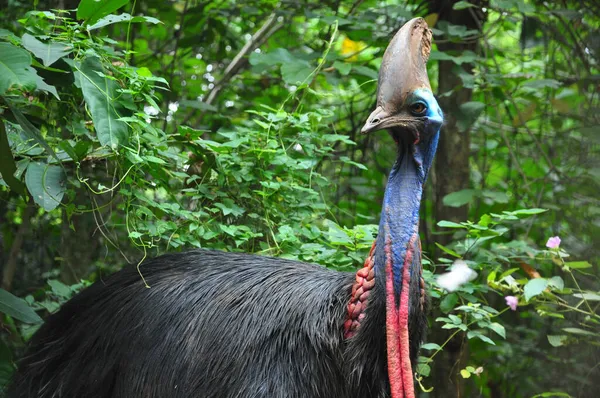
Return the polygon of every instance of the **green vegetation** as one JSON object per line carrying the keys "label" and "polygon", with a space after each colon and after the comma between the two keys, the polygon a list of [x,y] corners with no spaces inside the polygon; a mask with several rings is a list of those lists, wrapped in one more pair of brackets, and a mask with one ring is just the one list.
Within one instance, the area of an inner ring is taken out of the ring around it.
{"label": "green vegetation", "polygon": [[[542,2],[509,0],[467,1],[317,1],[75,1],[47,2],[26,3],[10,0],[0,19],[0,258],[2,268],[0,358],[0,384],[8,379],[25,344],[47,314],[97,278],[166,251],[200,247],[292,258],[350,271],[361,265],[375,236],[386,173],[394,159],[392,140],[384,133],[362,136],[358,132],[374,106],[378,67],[390,37],[409,17],[424,16],[434,31],[434,48],[429,62],[431,83],[447,116],[439,151],[425,194],[421,227],[426,277],[433,302],[429,335],[417,369],[419,382],[426,397],[600,397],[600,301],[599,264],[600,184],[598,81],[600,9],[595,2]],[[479,275],[452,293],[442,288],[435,277],[457,260],[462,260]]]}

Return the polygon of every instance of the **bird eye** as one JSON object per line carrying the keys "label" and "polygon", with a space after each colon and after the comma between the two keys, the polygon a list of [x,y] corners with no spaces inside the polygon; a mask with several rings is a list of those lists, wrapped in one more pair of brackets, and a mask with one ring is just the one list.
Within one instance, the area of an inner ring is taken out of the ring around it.
{"label": "bird eye", "polygon": [[425,104],[421,102],[417,102],[410,105],[410,110],[413,115],[420,115],[424,114],[427,108]]}

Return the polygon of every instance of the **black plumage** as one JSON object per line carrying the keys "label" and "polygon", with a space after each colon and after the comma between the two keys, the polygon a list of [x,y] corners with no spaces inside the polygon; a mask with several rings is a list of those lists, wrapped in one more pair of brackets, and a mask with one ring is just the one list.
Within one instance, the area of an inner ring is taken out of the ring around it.
{"label": "black plumage", "polygon": [[334,271],[312,264],[253,255],[197,250],[185,253],[164,255],[144,263],[140,268],[151,288],[146,288],[135,268],[128,268],[99,281],[69,301],[45,323],[30,343],[29,354],[23,359],[8,396],[12,398],[23,397],[155,398],[184,397],[332,397],[387,397],[384,310],[382,289],[376,285],[374,298],[367,310],[367,317],[372,316],[353,340],[344,341],[342,326],[354,274]]}

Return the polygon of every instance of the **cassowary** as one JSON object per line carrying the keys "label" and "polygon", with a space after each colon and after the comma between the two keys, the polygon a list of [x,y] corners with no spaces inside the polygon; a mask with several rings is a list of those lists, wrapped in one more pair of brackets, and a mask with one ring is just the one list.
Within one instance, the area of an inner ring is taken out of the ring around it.
{"label": "cassowary", "polygon": [[396,34],[384,54],[378,82],[377,106],[362,129],[364,133],[387,128],[397,144],[397,157],[387,183],[378,235],[364,267],[355,274],[334,271],[312,264],[251,255],[202,250],[164,255],[144,263],[140,268],[151,287],[147,290],[135,269],[127,268],[99,281],[70,300],[40,328],[33,338],[6,394],[11,398],[83,398],[260,397],[279,398],[414,397],[413,369],[426,324],[426,295],[421,273],[421,253],[418,226],[421,195],[436,148],[443,115],[431,91],[425,66],[431,46],[431,32],[422,18],[408,21]]}

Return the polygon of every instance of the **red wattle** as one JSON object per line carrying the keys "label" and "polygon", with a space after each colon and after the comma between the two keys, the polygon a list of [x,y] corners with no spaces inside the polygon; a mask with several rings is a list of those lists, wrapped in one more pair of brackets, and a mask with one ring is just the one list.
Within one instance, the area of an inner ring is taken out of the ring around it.
{"label": "red wattle", "polygon": [[391,242],[388,235],[385,242],[385,264],[386,286],[386,325],[388,372],[391,394],[392,398],[404,398],[404,392],[400,355],[399,321],[398,312],[395,303],[395,299],[393,282]]}
{"label": "red wattle", "polygon": [[399,319],[401,360],[402,364],[402,373],[405,389],[405,398],[415,398],[412,367],[410,360],[410,350],[409,337],[408,318],[410,286],[410,268],[412,264],[414,253],[414,246],[418,237],[415,233],[411,238],[408,245],[405,258],[403,269],[402,287],[400,299]]}
{"label": "red wattle", "polygon": [[410,360],[410,351],[408,321],[408,308],[410,293],[410,270],[414,254],[414,246],[418,238],[416,234],[411,237],[408,245],[402,271],[402,286],[400,294],[400,307],[396,307],[393,280],[393,262],[391,252],[391,242],[389,236],[386,238],[385,249],[386,299],[386,321],[387,325],[386,332],[387,341],[388,373],[392,398],[415,398],[412,367]]}

